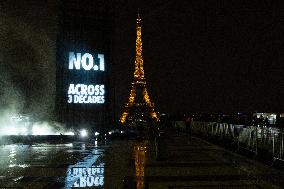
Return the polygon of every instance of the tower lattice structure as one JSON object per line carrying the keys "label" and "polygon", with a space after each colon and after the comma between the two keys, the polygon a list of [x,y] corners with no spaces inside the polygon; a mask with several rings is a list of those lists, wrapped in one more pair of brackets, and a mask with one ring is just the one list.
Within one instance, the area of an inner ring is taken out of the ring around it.
{"label": "tower lattice structure", "polygon": [[143,120],[144,121],[148,121],[152,120],[156,122],[160,122],[158,116],[154,109],[154,103],[151,102],[146,86],[146,79],[144,73],[144,69],[142,53],[142,29],[141,18],[139,12],[136,21],[136,52],[134,72],[134,76],[133,81],[131,85],[131,89],[130,94],[128,101],[125,105],[124,110],[120,118],[120,123],[124,124],[127,123],[139,121]]}

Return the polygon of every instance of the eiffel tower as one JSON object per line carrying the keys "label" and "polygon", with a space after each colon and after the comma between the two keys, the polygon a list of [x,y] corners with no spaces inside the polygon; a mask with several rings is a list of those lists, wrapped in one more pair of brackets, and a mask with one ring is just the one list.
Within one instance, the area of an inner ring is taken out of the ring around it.
{"label": "eiffel tower", "polygon": [[136,55],[133,81],[131,85],[131,89],[129,98],[128,103],[125,104],[124,111],[121,116],[119,120],[121,124],[131,124],[136,123],[140,121],[151,123],[151,121],[159,122],[160,121],[157,114],[154,109],[154,103],[151,102],[146,86],[146,79],[144,75],[144,70],[142,52],[142,34],[141,30],[142,28],[141,19],[139,12],[136,21]]}

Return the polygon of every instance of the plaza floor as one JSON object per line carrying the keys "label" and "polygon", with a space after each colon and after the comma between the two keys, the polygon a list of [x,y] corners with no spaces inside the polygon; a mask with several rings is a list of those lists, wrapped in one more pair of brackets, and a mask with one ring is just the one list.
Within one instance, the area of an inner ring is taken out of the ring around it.
{"label": "plaza floor", "polygon": [[[173,134],[167,136],[164,142],[166,147],[162,160],[157,161],[155,151],[151,150],[145,165],[145,187],[159,189],[159,188],[180,189],[195,189],[216,188],[220,189],[227,188],[231,189],[272,188],[284,188],[284,172],[258,162],[253,160],[231,152],[220,147],[209,143],[201,139],[194,137],[189,138],[189,136],[185,134]],[[154,146],[150,145],[153,150]]]}
{"label": "plaza floor", "polygon": [[182,133],[167,134],[163,139],[160,139],[156,141],[119,139],[96,142],[75,142],[67,144],[43,144],[23,145],[19,144],[5,145],[0,145],[0,188],[33,188],[38,189],[43,188],[47,189],[52,188],[80,188],[139,189],[210,189],[255,189],[259,188],[264,189],[279,189],[284,187],[284,171],[272,167],[234,153],[196,137],[190,137],[186,134]]}

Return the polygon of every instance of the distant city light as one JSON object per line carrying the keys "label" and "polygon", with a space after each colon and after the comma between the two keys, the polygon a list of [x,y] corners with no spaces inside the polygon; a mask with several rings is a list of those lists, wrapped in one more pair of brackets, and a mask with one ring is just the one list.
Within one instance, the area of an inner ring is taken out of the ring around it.
{"label": "distant city light", "polygon": [[68,143],[70,144],[65,144],[65,146],[69,147],[73,147],[73,143]]}
{"label": "distant city light", "polygon": [[86,130],[84,129],[83,128],[80,132],[81,137],[85,137],[89,135],[88,134]]}
{"label": "distant city light", "polygon": [[43,127],[36,125],[34,125],[32,129],[32,135],[48,135],[49,134],[47,130]]}
{"label": "distant city light", "polygon": [[65,135],[74,135],[74,132],[67,132],[65,133],[63,134]]}

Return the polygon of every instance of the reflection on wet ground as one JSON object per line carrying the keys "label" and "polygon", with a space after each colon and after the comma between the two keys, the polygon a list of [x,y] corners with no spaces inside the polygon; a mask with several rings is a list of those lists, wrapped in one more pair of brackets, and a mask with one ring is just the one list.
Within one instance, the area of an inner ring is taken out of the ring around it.
{"label": "reflection on wet ground", "polygon": [[0,187],[31,188],[75,188],[79,187],[83,188],[87,187],[98,188],[123,188],[123,180],[127,177],[133,177],[136,175],[138,180],[137,187],[144,188],[143,177],[144,179],[144,170],[146,146],[135,141],[131,140],[117,140],[111,142],[107,141],[96,141],[92,143],[84,142],[75,142],[67,144],[43,144],[25,145],[17,144],[0,146]]}
{"label": "reflection on wet ground", "polygon": [[104,163],[99,159],[101,158],[104,151],[103,149],[99,149],[95,148],[88,153],[88,155],[74,165],[69,165],[67,171],[67,175],[65,183],[65,188],[78,187],[86,187],[103,186],[104,184]]}
{"label": "reflection on wet ground", "polygon": [[146,156],[145,158],[146,148],[147,150],[146,146],[145,141],[144,143],[136,144],[138,145],[134,146],[135,165],[136,181],[136,188],[139,189],[144,189],[145,185],[144,184],[145,168]]}
{"label": "reflection on wet ground", "polygon": [[0,187],[46,188],[64,188],[94,186],[103,186],[104,182],[104,164],[102,160],[103,154],[109,145],[110,144],[97,144],[78,142],[66,144],[45,144],[23,145],[16,144],[12,145],[6,145],[0,146]]}
{"label": "reflection on wet ground", "polygon": [[284,181],[284,174],[282,170],[277,170],[271,167],[246,158],[209,143],[196,137],[188,137],[186,134],[170,134],[163,138],[155,141],[115,140],[111,141],[77,142],[66,144],[45,144],[23,145],[17,144],[0,146],[0,187],[31,188],[39,189],[44,188],[75,188],[82,187],[119,189],[168,188],[174,189],[177,188],[199,188],[197,189],[208,188],[282,188]]}

